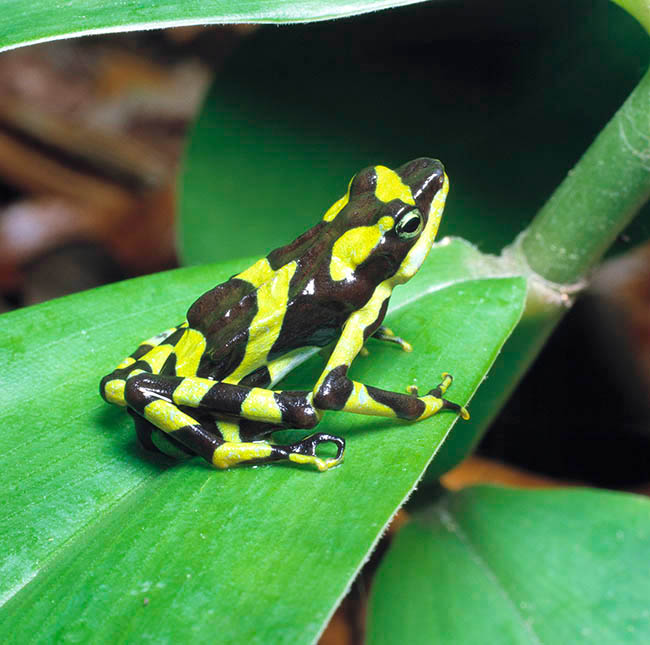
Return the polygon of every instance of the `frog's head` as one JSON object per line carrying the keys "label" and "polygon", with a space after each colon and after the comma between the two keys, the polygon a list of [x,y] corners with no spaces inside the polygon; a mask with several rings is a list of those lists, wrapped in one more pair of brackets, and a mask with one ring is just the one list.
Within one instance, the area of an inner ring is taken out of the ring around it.
{"label": "frog's head", "polygon": [[350,183],[347,194],[329,209],[323,219],[335,226],[338,231],[332,250],[330,276],[336,281],[353,279],[357,274],[374,265],[385,267],[375,273],[383,279],[390,278],[394,285],[408,281],[419,269],[433,244],[441,218],[448,189],[448,179],[440,161],[428,158],[420,158],[407,163],[395,170],[380,166],[370,167],[358,173]]}

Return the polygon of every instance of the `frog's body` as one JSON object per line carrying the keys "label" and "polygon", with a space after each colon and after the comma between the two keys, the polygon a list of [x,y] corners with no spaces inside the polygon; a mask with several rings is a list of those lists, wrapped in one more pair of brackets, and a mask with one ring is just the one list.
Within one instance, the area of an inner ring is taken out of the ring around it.
{"label": "frog's body", "polygon": [[[409,280],[421,265],[435,239],[449,183],[441,163],[422,157],[393,171],[379,165],[356,174],[345,196],[335,202],[319,223],[288,245],[275,250],[249,268],[203,295],[189,308],[186,322],[144,342],[101,382],[100,392],[108,402],[127,407],[135,421],[138,437],[145,447],[171,453],[198,454],[218,467],[283,460],[314,464],[322,471],[339,464],[343,456],[344,440],[320,432],[291,445],[278,445],[267,441],[273,431],[284,428],[313,429],[328,409],[414,420],[424,419],[447,407],[468,418],[465,409],[442,398],[452,378],[444,373],[442,383],[426,395],[392,393],[355,382],[346,377],[348,368],[370,335],[411,348],[381,325],[393,287]],[[317,384],[307,391],[273,391],[273,385],[317,350],[337,341]],[[316,455],[317,446],[328,441],[337,445],[337,456],[326,458]]]}

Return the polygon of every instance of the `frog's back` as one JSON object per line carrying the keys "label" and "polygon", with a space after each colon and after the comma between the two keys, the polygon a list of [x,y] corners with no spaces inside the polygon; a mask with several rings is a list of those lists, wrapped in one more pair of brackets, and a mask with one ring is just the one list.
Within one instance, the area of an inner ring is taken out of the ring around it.
{"label": "frog's back", "polygon": [[[246,377],[288,354],[306,347],[323,346],[335,338],[348,314],[336,316],[329,302],[321,304],[313,288],[314,278],[331,245],[322,233],[323,223],[319,223],[288,245],[278,248],[252,266],[204,294],[190,307],[187,317],[190,327],[202,333],[206,340],[206,348],[198,372],[200,376],[240,383]],[[257,384],[269,379],[265,377],[251,380]]]}

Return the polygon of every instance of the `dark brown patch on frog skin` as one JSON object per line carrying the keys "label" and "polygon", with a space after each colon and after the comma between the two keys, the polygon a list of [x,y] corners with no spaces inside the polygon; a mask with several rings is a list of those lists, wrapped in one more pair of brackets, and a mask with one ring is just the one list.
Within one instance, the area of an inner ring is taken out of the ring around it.
{"label": "dark brown patch on frog skin", "polygon": [[194,424],[196,425],[182,427],[165,436],[172,438],[180,443],[188,449],[196,454],[204,457],[210,459],[215,450],[224,443],[223,439],[207,431],[203,424]]}
{"label": "dark brown patch on frog skin", "polygon": [[404,182],[410,187],[415,200],[422,213],[423,217],[427,217],[430,205],[437,192],[441,189],[444,183],[444,167],[438,160],[427,158],[420,158],[405,164],[396,170]]}
{"label": "dark brown patch on frog skin", "polygon": [[354,196],[364,193],[374,193],[377,185],[377,174],[374,166],[370,166],[358,172],[353,178],[349,188],[351,201]]}
{"label": "dark brown patch on frog skin", "polygon": [[408,420],[416,420],[424,411],[426,406],[421,400],[416,397],[379,389],[372,386],[366,386],[366,390],[371,398],[379,403],[390,407],[396,414],[400,418]]}
{"label": "dark brown patch on frog skin", "polygon": [[314,405],[317,409],[326,410],[341,410],[344,406],[353,390],[353,383],[347,376],[348,365],[340,365],[329,372],[313,399]]}
{"label": "dark brown patch on frog skin", "polygon": [[239,433],[241,441],[254,441],[269,437],[275,430],[282,429],[276,424],[266,423],[243,418],[234,421],[238,423],[239,429]]}
{"label": "dark brown patch on frog skin", "polygon": [[[221,380],[234,371],[245,357],[250,325],[258,311],[256,290],[249,282],[232,277],[231,280],[216,287],[196,301],[188,312],[188,321],[191,327],[203,333],[206,339],[206,349],[200,361],[197,375],[217,380]],[[211,314],[207,320],[200,320],[201,311],[213,302],[218,314]],[[221,294],[225,294],[224,301],[217,300]],[[236,299],[238,294],[243,294],[239,300]]]}
{"label": "dark brown patch on frog skin", "polygon": [[233,277],[229,280],[216,286],[201,296],[192,304],[187,313],[187,319],[190,327],[203,333],[210,348],[210,339],[222,340],[225,333],[230,332],[231,337],[234,326],[238,329],[250,322],[257,311],[255,288],[250,282]]}
{"label": "dark brown patch on frog skin", "polygon": [[282,414],[283,426],[298,429],[313,429],[319,422],[319,418],[316,411],[310,403],[308,399],[308,393],[304,391],[285,391],[274,393],[274,398]]}
{"label": "dark brown patch on frog skin", "polygon": [[271,376],[267,366],[262,366],[241,379],[240,384],[253,387],[267,388],[271,382]]}
{"label": "dark brown patch on frog skin", "polygon": [[307,254],[309,249],[314,246],[314,243],[319,241],[321,234],[327,223],[321,220],[320,222],[306,231],[292,242],[284,246],[277,248],[267,255],[267,259],[272,269],[276,270],[288,263],[294,260],[300,261]]}

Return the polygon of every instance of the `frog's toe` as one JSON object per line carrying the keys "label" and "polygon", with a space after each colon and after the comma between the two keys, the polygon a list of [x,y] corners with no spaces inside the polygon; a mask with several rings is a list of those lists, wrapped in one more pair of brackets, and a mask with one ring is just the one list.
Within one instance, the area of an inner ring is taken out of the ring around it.
{"label": "frog's toe", "polygon": [[[313,464],[322,472],[330,469],[340,464],[343,458],[343,454],[345,449],[345,440],[339,437],[325,433],[316,433],[288,447],[290,461],[297,463],[308,463]],[[318,456],[316,453],[318,446],[325,443],[332,443],[336,445],[336,456],[324,458]]]}
{"label": "frog's toe", "polygon": [[435,388],[429,391],[428,394],[442,400],[442,409],[446,409],[451,410],[460,415],[462,419],[469,420],[470,416],[466,408],[443,398],[445,393],[453,382],[453,376],[445,371],[441,376],[442,382]]}

